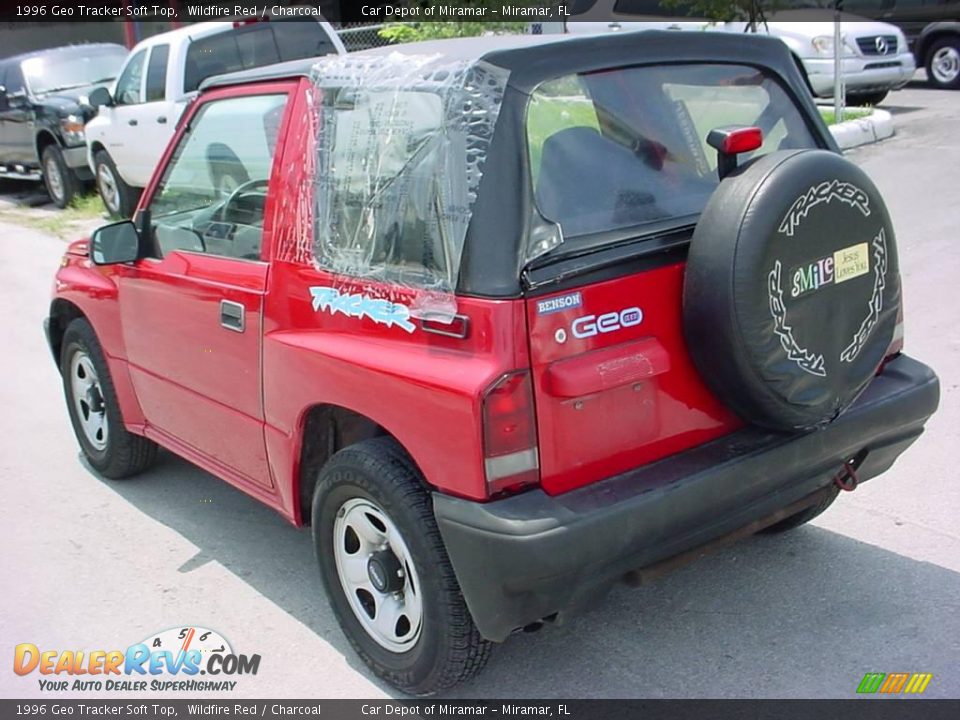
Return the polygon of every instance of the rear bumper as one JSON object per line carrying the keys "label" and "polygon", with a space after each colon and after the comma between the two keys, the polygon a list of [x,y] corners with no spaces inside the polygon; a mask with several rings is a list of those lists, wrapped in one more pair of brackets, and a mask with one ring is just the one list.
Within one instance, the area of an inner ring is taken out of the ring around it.
{"label": "rear bumper", "polygon": [[434,512],[469,609],[482,635],[499,642],[516,629],[557,613],[566,614],[584,607],[627,572],[652,565],[712,542],[771,515],[828,487],[846,460],[865,452],[858,474],[861,481],[881,474],[917,438],[939,402],[939,382],[932,369],[903,355],[891,361],[850,410],[826,429],[800,435],[783,435],[750,428],[675,456],[559,496],[550,496],[539,490],[489,503],[478,503],[435,493]]}

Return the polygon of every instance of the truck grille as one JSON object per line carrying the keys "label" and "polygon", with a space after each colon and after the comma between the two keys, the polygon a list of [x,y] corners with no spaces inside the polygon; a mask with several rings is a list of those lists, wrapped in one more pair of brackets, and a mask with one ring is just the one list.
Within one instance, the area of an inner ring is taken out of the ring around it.
{"label": "truck grille", "polygon": [[896,35],[880,35],[872,36],[860,37],[856,39],[857,44],[862,54],[868,56],[896,55],[898,51],[898,39]]}

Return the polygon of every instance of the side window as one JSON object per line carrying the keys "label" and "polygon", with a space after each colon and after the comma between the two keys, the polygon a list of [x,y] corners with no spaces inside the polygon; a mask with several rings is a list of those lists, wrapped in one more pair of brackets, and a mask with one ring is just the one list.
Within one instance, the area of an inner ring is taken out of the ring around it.
{"label": "side window", "polygon": [[165,100],[167,71],[169,52],[169,44],[155,45],[151,52],[147,68],[146,87],[146,102],[160,101]]}
{"label": "side window", "polygon": [[115,101],[117,105],[133,105],[141,102],[141,83],[147,50],[143,49],[133,56],[123,71],[118,81],[115,94]]}
{"label": "side window", "polygon": [[279,49],[280,61],[287,61],[320,56],[337,52],[335,47],[323,27],[319,23],[290,20],[282,20],[269,23],[270,29],[276,40],[276,44]]}
{"label": "side window", "polygon": [[24,87],[23,75],[18,65],[14,64],[8,66],[6,72],[2,81],[8,94],[23,91]]}
{"label": "side window", "polygon": [[198,89],[201,82],[205,79],[212,76],[244,69],[237,43],[236,34],[231,31],[218,34],[199,39],[191,43],[187,51],[185,62],[184,85],[184,92],[191,92]]}
{"label": "side window", "polygon": [[199,110],[179,144],[149,205],[155,252],[161,257],[173,251],[188,251],[251,260],[260,260],[266,194],[277,140],[276,136],[287,99],[287,95],[257,95],[231,98],[208,103]]}
{"label": "side window", "polygon": [[244,68],[258,67],[279,62],[280,56],[274,36],[269,24],[264,23],[254,25],[236,34],[236,41],[242,64]]}
{"label": "side window", "polygon": [[320,265],[355,276],[379,276],[390,281],[422,288],[453,282],[456,263],[448,237],[464,237],[459,231],[466,200],[444,190],[444,167],[449,140],[443,135],[444,111],[441,95],[427,91],[374,90],[353,92],[344,91],[336,98],[330,118],[330,151],[326,156],[321,199],[324,214],[318,235]]}

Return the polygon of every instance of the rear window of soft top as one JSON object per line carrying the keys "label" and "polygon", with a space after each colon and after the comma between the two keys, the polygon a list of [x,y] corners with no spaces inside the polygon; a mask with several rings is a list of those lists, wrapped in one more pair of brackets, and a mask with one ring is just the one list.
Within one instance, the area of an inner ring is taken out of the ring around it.
{"label": "rear window of soft top", "polygon": [[718,64],[678,64],[623,68],[562,77],[541,84],[532,94],[527,111],[527,140],[534,195],[540,214],[559,225],[565,238],[589,235],[653,224],[692,222],[701,211],[718,183],[716,152],[705,143],[709,130],[726,125],[760,126],[764,135],[763,146],[747,158],[783,149],[818,147],[801,111],[782,86],[766,72],[749,66]]}

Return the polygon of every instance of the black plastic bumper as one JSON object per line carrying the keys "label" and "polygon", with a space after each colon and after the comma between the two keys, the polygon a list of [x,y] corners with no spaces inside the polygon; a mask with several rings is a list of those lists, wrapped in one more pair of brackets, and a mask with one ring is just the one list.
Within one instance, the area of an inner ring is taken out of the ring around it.
{"label": "black plastic bumper", "polygon": [[798,435],[785,435],[749,428],[675,456],[559,496],[550,496],[538,490],[491,503],[478,503],[434,493],[434,511],[451,560],[469,608],[482,635],[500,642],[516,629],[557,613],[562,615],[580,609],[629,571],[649,566],[721,538],[800,501],[830,485],[846,460],[862,457],[857,476],[862,481],[883,473],[916,438],[939,403],[939,381],[931,369],[903,354],[889,363],[849,411],[825,429]]}

